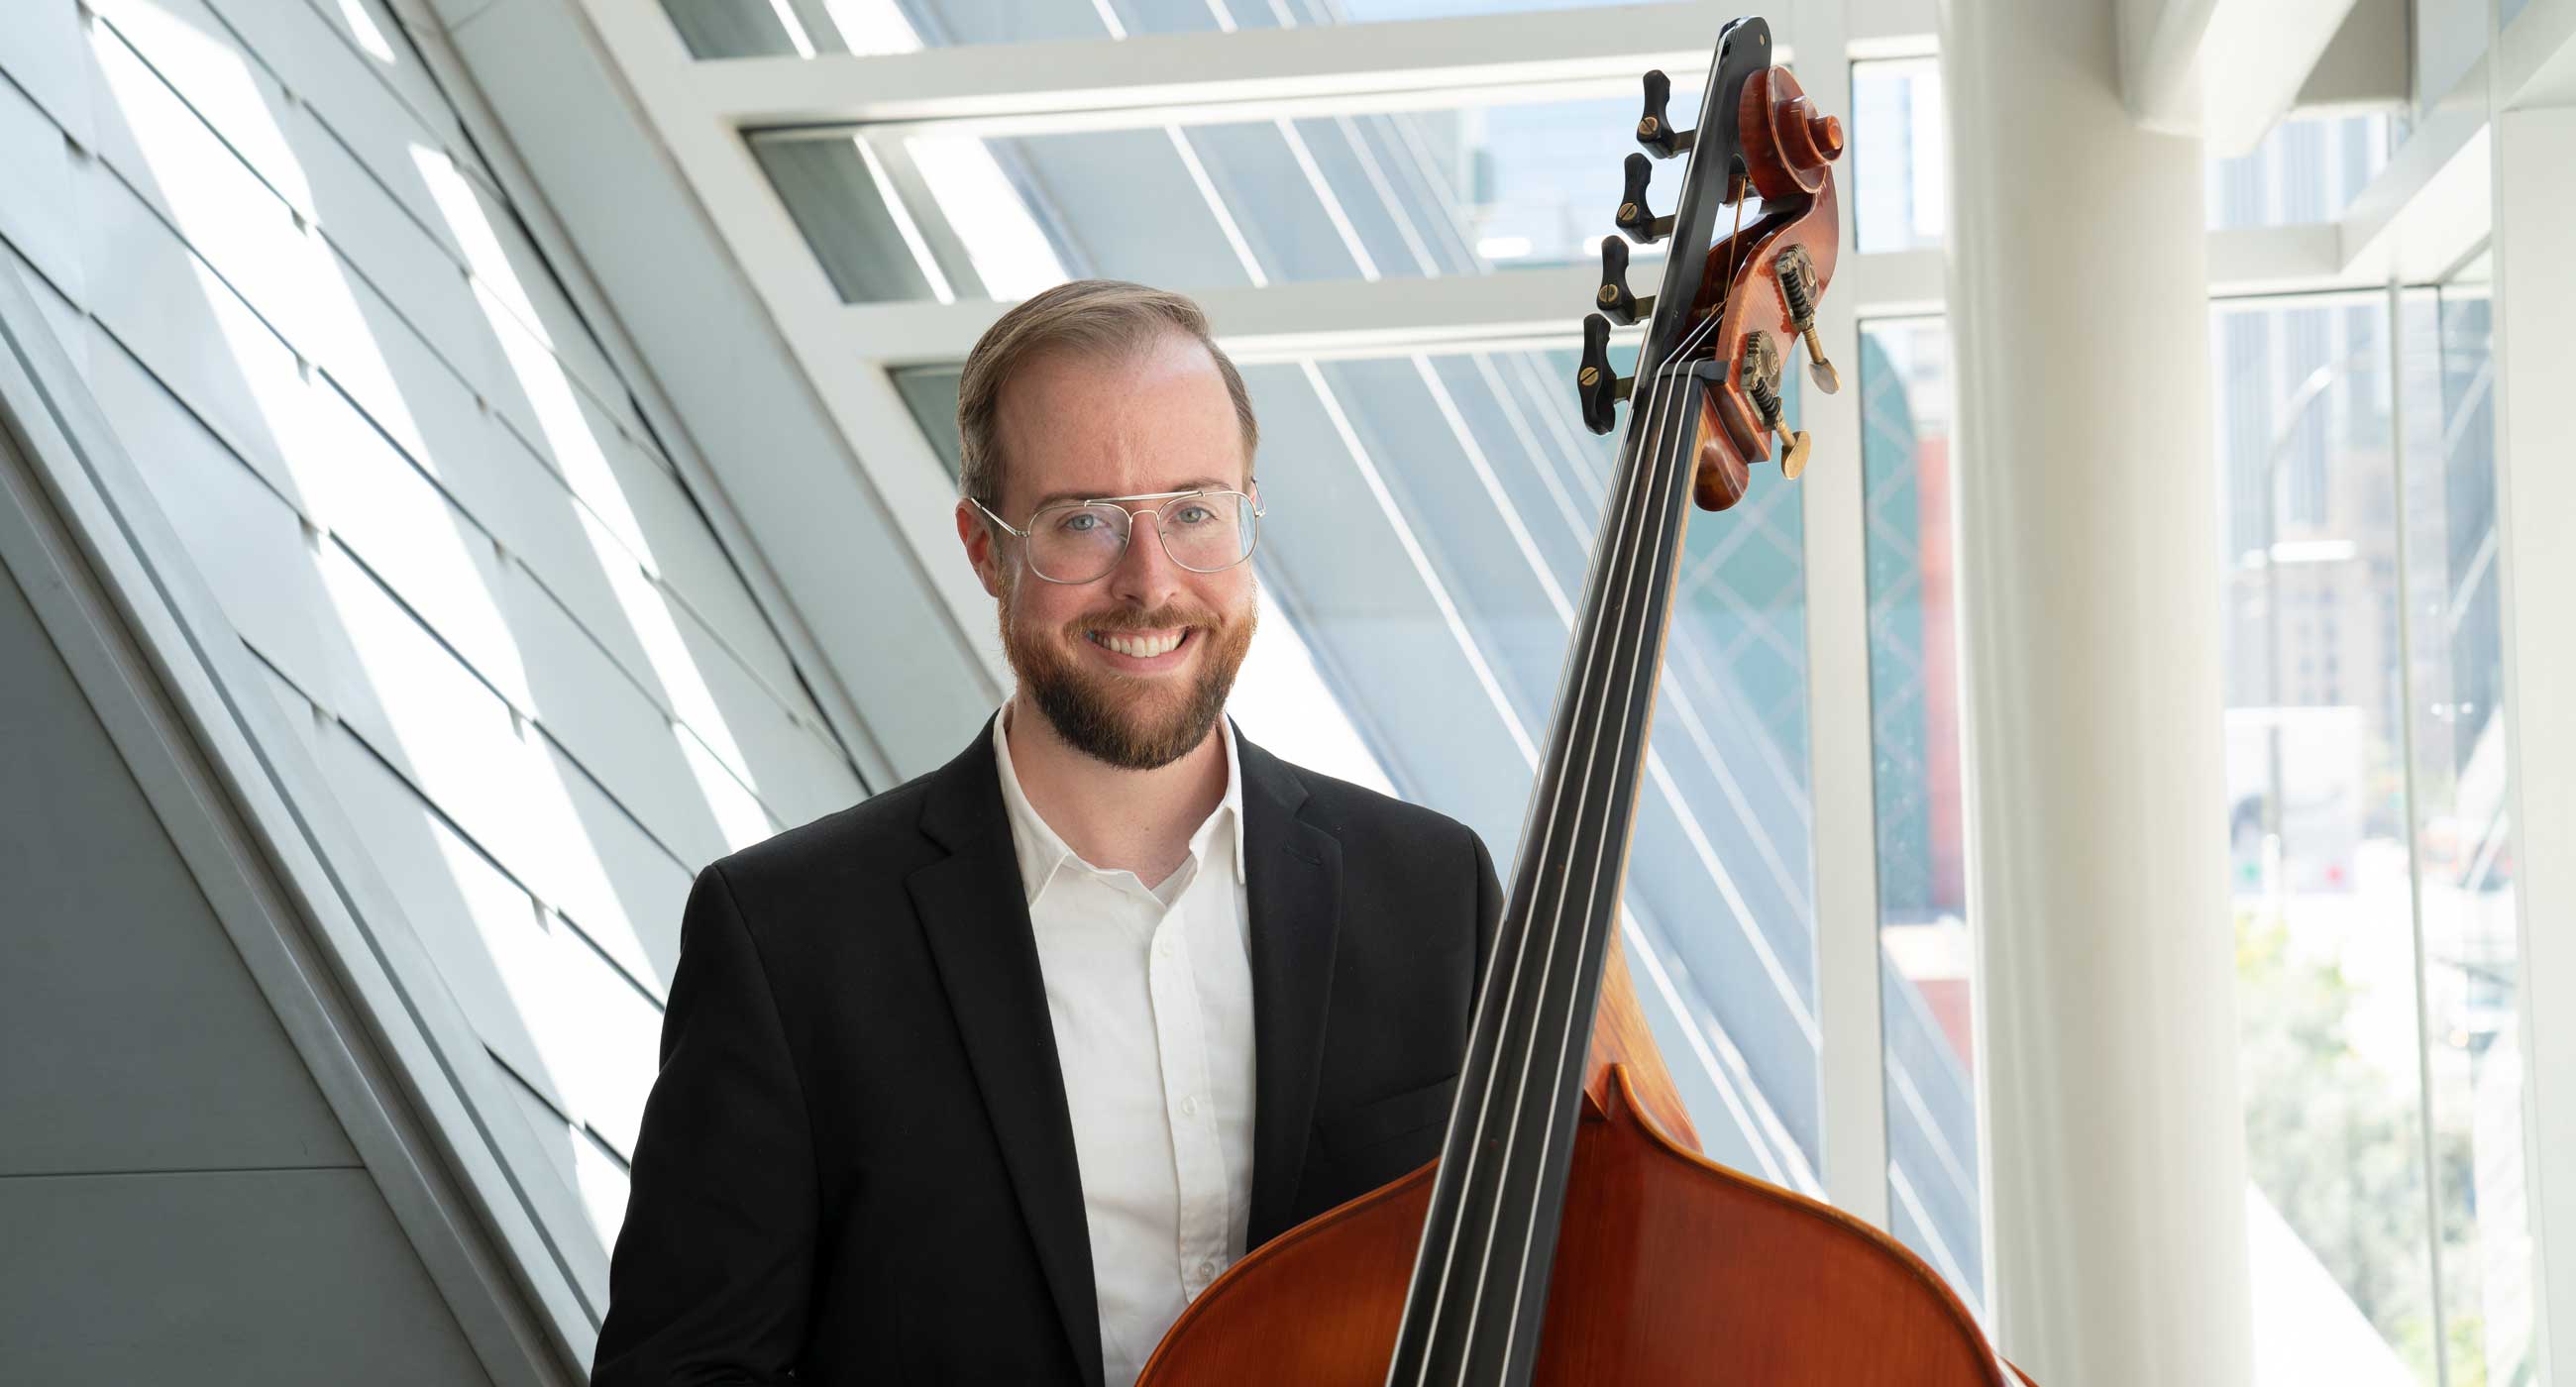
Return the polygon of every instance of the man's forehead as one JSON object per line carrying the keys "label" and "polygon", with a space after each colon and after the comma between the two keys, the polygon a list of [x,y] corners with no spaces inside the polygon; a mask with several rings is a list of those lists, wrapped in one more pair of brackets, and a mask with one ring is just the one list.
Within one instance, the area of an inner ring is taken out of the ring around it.
{"label": "man's forehead", "polygon": [[1196,353],[1195,369],[1136,371],[1138,363],[1053,361],[1004,397],[1002,417],[1006,454],[1004,485],[1018,507],[1030,509],[1063,500],[1245,486],[1248,473],[1232,397],[1209,357],[1185,339],[1180,346]]}

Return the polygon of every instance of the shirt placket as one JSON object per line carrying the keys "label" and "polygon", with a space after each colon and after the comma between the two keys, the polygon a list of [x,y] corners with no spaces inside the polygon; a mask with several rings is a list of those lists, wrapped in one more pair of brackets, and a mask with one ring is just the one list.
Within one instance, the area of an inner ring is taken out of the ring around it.
{"label": "shirt placket", "polygon": [[1184,923],[1191,893],[1187,887],[1155,924],[1149,959],[1149,981],[1178,1188],[1177,1257],[1184,1293],[1194,1299],[1226,1265],[1225,1233],[1228,1213],[1225,1174],[1206,1058],[1203,1018]]}

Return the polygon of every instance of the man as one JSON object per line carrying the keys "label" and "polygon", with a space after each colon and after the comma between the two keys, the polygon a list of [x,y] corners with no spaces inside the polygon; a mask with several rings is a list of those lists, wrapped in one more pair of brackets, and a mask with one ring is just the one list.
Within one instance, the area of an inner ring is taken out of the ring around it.
{"label": "man", "polygon": [[596,1387],[726,1383],[1129,1384],[1187,1301],[1250,1248],[1437,1155],[1502,894],[1485,844],[1456,821],[1282,761],[1239,735],[1221,709],[1255,629],[1256,426],[1242,381],[1189,300],[1131,284],[1081,280],[1014,307],[978,342],[961,377],[959,537],[996,610],[1017,690],[944,768],[709,865],[694,882],[597,1352]]}

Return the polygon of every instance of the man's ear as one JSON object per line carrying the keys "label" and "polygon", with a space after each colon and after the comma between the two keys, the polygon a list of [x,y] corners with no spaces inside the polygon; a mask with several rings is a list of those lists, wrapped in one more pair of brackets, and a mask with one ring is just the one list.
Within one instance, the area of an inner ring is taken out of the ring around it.
{"label": "man's ear", "polygon": [[956,521],[961,544],[987,595],[998,599],[1002,596],[999,564],[1003,559],[994,530],[978,510],[963,498],[956,505]]}

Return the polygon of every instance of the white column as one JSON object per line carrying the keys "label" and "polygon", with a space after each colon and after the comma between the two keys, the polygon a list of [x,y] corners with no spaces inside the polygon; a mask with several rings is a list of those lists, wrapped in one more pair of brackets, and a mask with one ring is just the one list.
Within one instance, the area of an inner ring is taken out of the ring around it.
{"label": "white column", "polygon": [[2566,172],[2576,157],[2576,107],[2501,110],[2495,122],[2495,334],[2505,705],[2512,770],[2517,903],[2520,915],[2522,1043],[2530,1082],[2525,1166],[2541,1275],[2534,1308],[2543,1337],[2544,1382],[2576,1381],[2576,1159],[2576,1004],[2576,711],[2576,635],[2572,635],[2564,596],[2576,587],[2576,404],[2576,260],[2570,260],[2570,226],[2576,226],[2576,183]]}
{"label": "white column", "polygon": [[1979,1040],[1998,1345],[2045,1387],[2242,1387],[2251,1373],[2246,1193],[2224,816],[2218,495],[2212,449],[2201,144],[2135,128],[2119,96],[2112,0],[1941,0],[1941,53],[1951,126],[1950,314],[1957,358],[1958,566],[1969,805],[1970,908],[1980,942]]}

